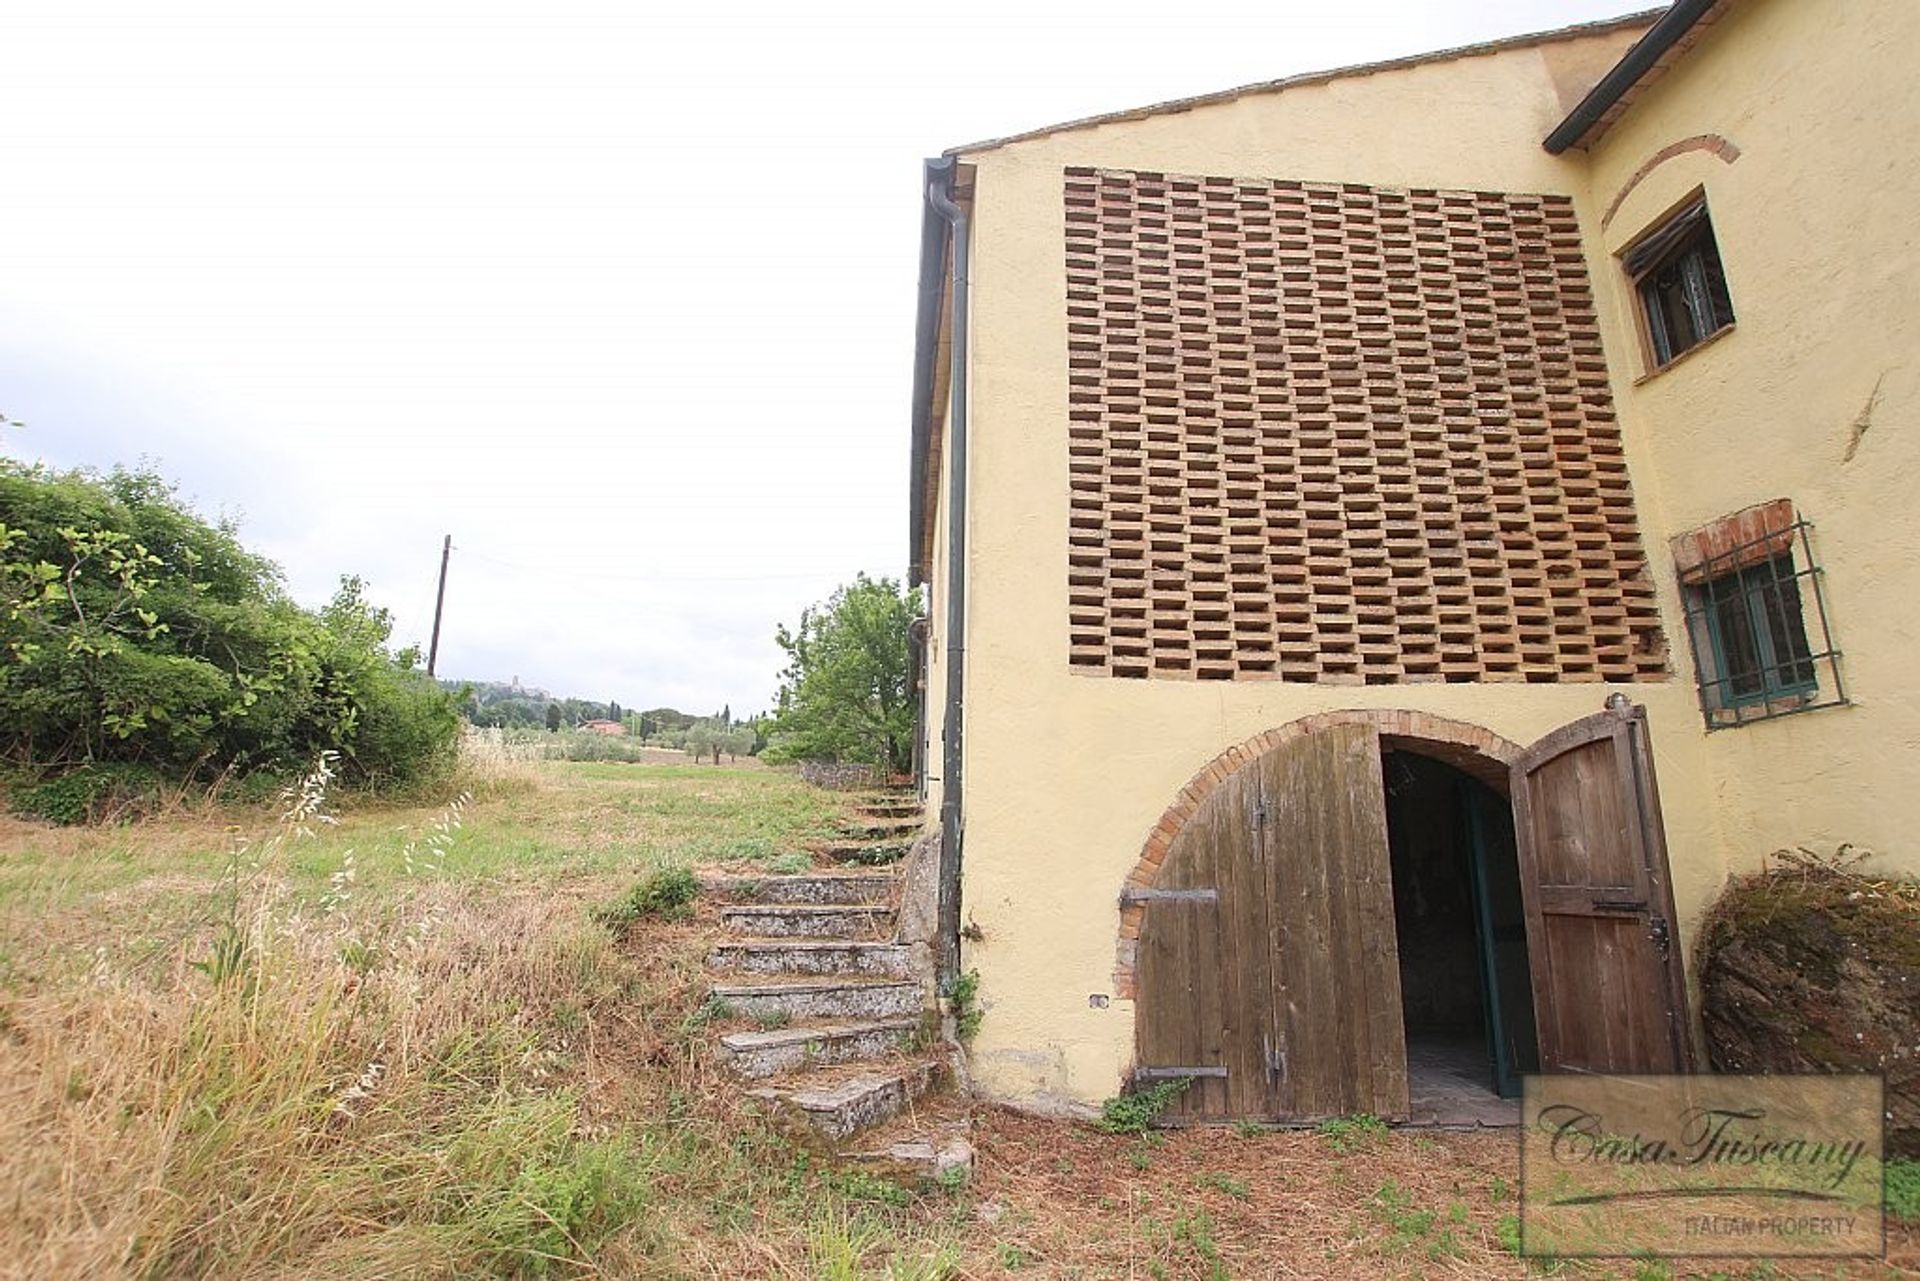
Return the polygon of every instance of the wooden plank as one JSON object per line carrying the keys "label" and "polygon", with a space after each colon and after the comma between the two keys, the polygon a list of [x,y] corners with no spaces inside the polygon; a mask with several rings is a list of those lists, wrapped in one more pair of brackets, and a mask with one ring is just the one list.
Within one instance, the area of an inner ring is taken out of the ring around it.
{"label": "wooden plank", "polygon": [[1346,746],[1347,768],[1343,796],[1346,807],[1347,838],[1342,847],[1349,874],[1345,878],[1352,910],[1347,953],[1361,978],[1366,1032],[1364,1070],[1354,1080],[1370,1082],[1368,1097],[1359,1108],[1387,1120],[1405,1120],[1410,1111],[1401,987],[1381,751],[1377,730],[1369,725],[1353,727],[1358,730]]}
{"label": "wooden plank", "polygon": [[1342,1015],[1332,993],[1329,961],[1328,868],[1320,837],[1327,805],[1315,766],[1316,744],[1313,737],[1285,744],[1273,752],[1274,792],[1281,800],[1272,821],[1267,867],[1276,971],[1276,1031],[1284,1045],[1288,1067],[1282,1103],[1290,1118],[1325,1116],[1340,1111],[1341,1058],[1337,1041]]}
{"label": "wooden plank", "polygon": [[1231,921],[1237,948],[1238,993],[1243,1022],[1237,1059],[1246,1074],[1242,1115],[1267,1119],[1282,1118],[1281,1077],[1273,1066],[1273,1056],[1280,1053],[1275,1004],[1267,836],[1282,800],[1273,790],[1268,772],[1257,761],[1239,774],[1243,785],[1237,798],[1242,854],[1234,883],[1235,903]]}
{"label": "wooden plank", "polygon": [[1260,770],[1246,767],[1225,781],[1212,798],[1214,868],[1221,890],[1223,1059],[1231,1071],[1227,1093],[1233,1117],[1267,1117],[1270,1113],[1269,1085],[1263,1051],[1271,1004],[1266,937],[1267,904],[1256,834],[1263,819]]}
{"label": "wooden plank", "polygon": [[[1148,903],[1140,939],[1139,968],[1141,998],[1137,1004],[1137,1062],[1144,1064],[1228,1066],[1228,1075],[1200,1078],[1168,1108],[1168,1118],[1178,1121],[1230,1117],[1229,1091],[1235,1086],[1224,1054],[1221,974],[1223,940],[1217,898],[1215,902],[1175,899]],[[1203,806],[1171,847],[1156,888],[1179,892],[1217,889],[1214,847],[1218,840],[1213,807]]]}
{"label": "wooden plank", "polygon": [[1271,752],[1268,776],[1278,800],[1266,843],[1274,961],[1275,1012],[1288,1058],[1288,1072],[1277,1105],[1293,1120],[1368,1111],[1396,1120],[1407,1114],[1406,1068],[1384,802],[1377,734],[1370,725],[1333,727]]}
{"label": "wooden plank", "polygon": [[1640,819],[1649,898],[1653,911],[1664,928],[1666,943],[1662,959],[1665,981],[1664,1002],[1668,1017],[1668,1030],[1680,1072],[1694,1072],[1698,1067],[1688,1003],[1684,961],[1678,941],[1678,920],[1672,892],[1668,849],[1645,706],[1632,707],[1629,734],[1637,793],[1637,812]]}

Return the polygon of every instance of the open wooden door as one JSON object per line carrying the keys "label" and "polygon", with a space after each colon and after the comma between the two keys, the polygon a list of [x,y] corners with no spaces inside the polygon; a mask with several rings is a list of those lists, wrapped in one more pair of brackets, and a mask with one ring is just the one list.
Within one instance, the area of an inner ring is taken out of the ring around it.
{"label": "open wooden door", "polygon": [[1185,1076],[1195,1082],[1167,1114],[1174,1121],[1238,1118],[1300,1119],[1367,1111],[1392,1120],[1408,1115],[1405,1049],[1378,735],[1370,725],[1337,726],[1282,745],[1243,767],[1216,788],[1174,840],[1155,887],[1130,893],[1147,907],[1139,941],[1135,1076],[1144,1084]]}
{"label": "open wooden door", "polygon": [[1559,729],[1528,748],[1511,766],[1517,852],[1525,906],[1541,1071],[1664,1073],[1693,1070],[1682,966],[1673,931],[1674,914],[1645,711],[1616,695],[1608,710]]}

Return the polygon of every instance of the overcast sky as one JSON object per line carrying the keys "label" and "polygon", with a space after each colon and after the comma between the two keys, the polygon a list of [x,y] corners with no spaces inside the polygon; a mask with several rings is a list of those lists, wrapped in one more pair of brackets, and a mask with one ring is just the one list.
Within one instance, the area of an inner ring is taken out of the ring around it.
{"label": "overcast sky", "polygon": [[206,514],[239,516],[247,542],[279,561],[302,602],[322,603],[341,574],[360,573],[398,618],[397,641],[427,639],[442,534],[455,538],[439,671],[645,707],[746,711],[770,704],[780,664],[773,628],[859,571],[900,576],[906,559],[906,471],[920,160],[951,146],[1106,110],[1630,12],[1633,0],[1266,0],[1262,3],[877,4],[865,9],[427,4],[31,5],[0,3],[0,412],[27,422],[0,449],[66,467],[154,460]]}

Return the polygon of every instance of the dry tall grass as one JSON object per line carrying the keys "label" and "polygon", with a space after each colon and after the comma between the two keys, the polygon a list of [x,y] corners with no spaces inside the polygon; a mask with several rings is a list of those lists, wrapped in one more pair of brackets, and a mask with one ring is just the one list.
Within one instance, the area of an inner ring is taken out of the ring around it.
{"label": "dry tall grass", "polygon": [[[279,836],[256,851],[236,850],[225,919],[179,944],[169,966],[132,973],[102,955],[85,983],[28,984],[6,1004],[0,1048],[0,1180],[13,1202],[0,1224],[0,1270],[41,1277],[531,1274],[590,1259],[617,1228],[628,1251],[645,1246],[631,1210],[648,1183],[636,1148],[584,1130],[578,1092],[566,1083],[578,1047],[556,1029],[590,1030],[595,1009],[616,997],[612,942],[572,905],[533,895],[507,898],[424,879],[414,892],[356,913],[349,890],[336,882],[324,913],[302,908],[288,890],[285,859],[319,808],[296,804]],[[417,845],[431,865],[432,836]]]}

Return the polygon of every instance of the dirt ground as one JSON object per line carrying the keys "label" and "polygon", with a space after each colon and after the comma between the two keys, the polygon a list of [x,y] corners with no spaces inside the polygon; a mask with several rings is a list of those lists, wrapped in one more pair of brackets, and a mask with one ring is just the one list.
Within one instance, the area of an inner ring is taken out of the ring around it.
{"label": "dirt ground", "polygon": [[1102,1135],[1086,1125],[1035,1118],[995,1107],[975,1112],[974,1224],[965,1275],[1074,1278],[1478,1278],[1544,1275],[1654,1279],[1672,1277],[1875,1277],[1920,1275],[1920,1236],[1911,1228],[1891,1230],[1887,1262],[1790,1264],[1785,1261],[1703,1260],[1684,1265],[1632,1260],[1566,1262],[1532,1270],[1509,1249],[1516,1223],[1517,1140],[1507,1132],[1404,1131],[1339,1137],[1308,1130],[1246,1131],[1214,1128],[1156,1132],[1139,1138]]}

